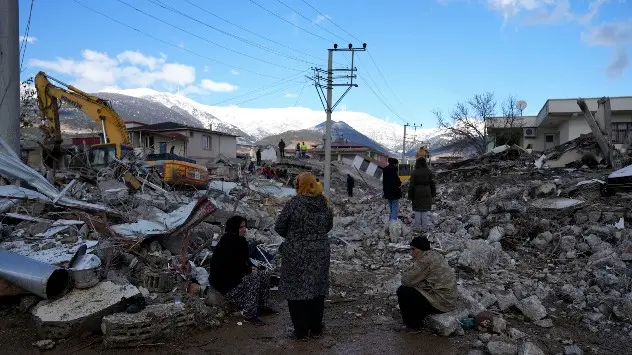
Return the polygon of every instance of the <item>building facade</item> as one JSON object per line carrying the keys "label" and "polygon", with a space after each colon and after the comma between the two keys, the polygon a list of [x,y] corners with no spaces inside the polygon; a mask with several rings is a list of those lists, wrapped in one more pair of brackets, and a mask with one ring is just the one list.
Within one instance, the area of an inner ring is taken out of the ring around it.
{"label": "building facade", "polygon": [[[342,143],[332,142],[331,151],[331,157],[332,161],[338,161],[342,162],[345,160],[353,161],[356,157],[356,155],[362,155],[374,160],[380,164],[386,164],[388,159],[388,155],[373,148],[362,145],[351,143]],[[325,156],[325,148],[316,148],[308,151],[308,155],[312,155],[314,159],[324,160]]]}
{"label": "building facade", "polygon": [[[582,112],[577,103],[577,99],[548,99],[536,116],[525,116],[514,125],[510,127],[503,125],[505,119],[501,117],[488,120],[488,134],[492,138],[488,148],[510,143],[516,144],[526,149],[532,149],[536,151],[543,151],[577,138],[583,134],[588,134],[592,132]],[[610,98],[610,132],[605,132],[617,149],[622,147],[628,135],[632,133],[632,96]],[[606,127],[603,114],[597,114],[600,109],[599,104],[599,98],[585,99],[587,106],[597,121],[602,130]],[[505,137],[518,137],[510,140]]]}
{"label": "building facade", "polygon": [[229,158],[236,158],[237,153],[237,136],[229,134],[196,127],[192,127],[173,122],[168,122],[146,125],[135,122],[125,122],[130,136],[131,145],[145,155],[152,154],[171,153],[195,160],[198,164],[205,165],[211,160],[221,156]]}

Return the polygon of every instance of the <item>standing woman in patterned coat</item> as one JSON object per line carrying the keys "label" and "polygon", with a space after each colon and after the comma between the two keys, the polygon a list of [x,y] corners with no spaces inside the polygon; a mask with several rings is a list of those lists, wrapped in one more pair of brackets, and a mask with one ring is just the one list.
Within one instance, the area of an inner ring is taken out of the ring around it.
{"label": "standing woman in patterned coat", "polygon": [[303,173],[296,178],[297,194],[284,207],[275,224],[275,231],[285,239],[279,249],[281,257],[281,271],[280,292],[282,296],[288,300],[288,306],[294,329],[294,336],[301,341],[310,336],[315,339],[323,335],[323,318],[325,297],[329,290],[330,245],[327,233],[333,228],[333,212],[326,197],[322,195],[322,188],[311,173]]}

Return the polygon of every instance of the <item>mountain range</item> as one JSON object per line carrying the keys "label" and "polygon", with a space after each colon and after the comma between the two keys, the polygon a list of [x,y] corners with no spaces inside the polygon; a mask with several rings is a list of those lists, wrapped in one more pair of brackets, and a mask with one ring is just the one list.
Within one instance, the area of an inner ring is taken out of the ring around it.
{"label": "mountain range", "polygon": [[[325,112],[299,107],[254,109],[235,106],[211,106],[202,104],[182,95],[142,88],[125,90],[111,89],[94,94],[111,102],[114,108],[124,120],[151,124],[160,122],[171,121],[196,127],[208,127],[214,130],[238,135],[240,144],[253,144],[263,141],[276,144],[280,138],[295,136],[296,140],[321,142],[324,131]],[[403,125],[390,122],[363,112],[337,111],[332,114],[332,135],[336,137],[341,136],[351,142],[369,146],[389,154],[401,154],[403,135]],[[450,140],[437,128],[418,128],[412,133],[409,127],[407,138],[407,151],[417,149],[411,142],[428,142],[432,151],[445,145]],[[65,129],[73,131],[98,130],[98,126],[80,111],[67,105],[62,105],[60,116]]]}

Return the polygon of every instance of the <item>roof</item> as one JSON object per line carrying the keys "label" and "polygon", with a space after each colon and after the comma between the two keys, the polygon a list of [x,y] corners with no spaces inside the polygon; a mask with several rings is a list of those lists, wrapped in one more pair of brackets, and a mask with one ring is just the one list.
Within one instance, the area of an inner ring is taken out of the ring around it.
{"label": "roof", "polygon": [[131,131],[178,131],[185,130],[194,131],[217,135],[223,136],[238,137],[237,135],[216,131],[211,130],[203,128],[189,126],[182,124],[174,122],[161,122],[163,123],[152,124],[136,127],[131,127],[126,130]]}
{"label": "roof", "polygon": [[357,155],[370,162],[372,162],[379,166],[380,168],[384,168],[389,165],[388,164],[388,163],[377,161],[379,160],[374,159],[363,154],[357,154]]}
{"label": "roof", "polygon": [[[368,147],[362,146],[358,146],[360,147],[356,147],[342,148],[332,147],[332,152],[347,152],[351,153],[356,152],[365,152],[368,150],[378,153],[378,154],[386,156],[386,154],[378,150]],[[312,152],[317,153],[324,153],[325,149],[319,148],[321,149],[313,149]]]}

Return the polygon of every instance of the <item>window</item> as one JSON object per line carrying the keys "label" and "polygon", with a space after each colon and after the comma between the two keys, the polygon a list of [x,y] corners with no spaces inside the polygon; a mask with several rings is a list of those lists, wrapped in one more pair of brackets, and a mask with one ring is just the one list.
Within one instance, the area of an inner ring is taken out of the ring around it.
{"label": "window", "polygon": [[206,150],[210,150],[211,148],[211,137],[206,135],[205,134],[202,138],[202,148]]}
{"label": "window", "polygon": [[379,168],[375,170],[374,177],[377,179],[381,179],[383,170],[381,169],[383,168]]}
{"label": "window", "polygon": [[554,137],[556,137],[552,134],[549,134],[545,135],[545,142],[548,143],[554,143]]}
{"label": "window", "polygon": [[620,123],[611,123],[611,135],[612,135],[611,139],[612,143],[617,144],[621,144],[625,143],[627,138],[628,134],[631,134],[632,128],[632,123],[624,122]]}
{"label": "window", "polygon": [[194,132],[193,131],[189,131],[189,135],[190,137],[194,137]]}
{"label": "window", "polygon": [[368,168],[370,163],[369,161],[365,159],[361,164],[361,166],[359,170],[364,171],[362,172],[366,172]]}

